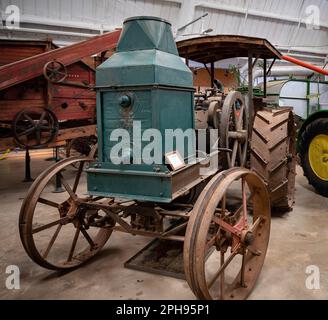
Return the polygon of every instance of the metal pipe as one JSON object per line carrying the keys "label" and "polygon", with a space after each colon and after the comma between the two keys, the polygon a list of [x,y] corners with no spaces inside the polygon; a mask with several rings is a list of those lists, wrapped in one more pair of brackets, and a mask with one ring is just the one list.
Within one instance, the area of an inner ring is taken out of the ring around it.
{"label": "metal pipe", "polygon": [[[268,74],[268,76],[288,76],[292,75],[297,76],[308,76],[312,74],[311,70],[300,68],[302,67],[294,66],[275,66],[277,67],[272,67],[271,71]],[[263,69],[259,67],[253,74],[253,78],[254,82],[258,77],[263,77],[264,73]]]}
{"label": "metal pipe", "polygon": [[282,59],[288,61],[292,63],[300,66],[311,70],[313,71],[327,76],[328,74],[328,70],[326,70],[321,67],[316,66],[298,59],[288,56],[284,55],[286,56],[282,56]]}
{"label": "metal pipe", "polygon": [[52,18],[50,17],[35,16],[33,15],[21,14],[20,21],[21,24],[31,24],[35,25],[54,26],[59,27],[57,26],[64,27],[74,29],[79,29],[99,31],[114,30],[120,26],[108,25],[105,21],[102,23],[98,20],[91,21],[93,19],[88,19],[91,23],[83,21],[83,17],[75,17],[76,20],[74,20],[74,16],[70,21]]}
{"label": "metal pipe", "polygon": [[209,13],[206,13],[201,16],[193,20],[185,25],[181,27],[177,30],[179,32],[191,25],[209,15],[207,14]]}
{"label": "metal pipe", "polygon": [[100,33],[96,34],[91,34],[78,32],[60,31],[47,29],[31,28],[19,27],[21,28],[9,29],[4,29],[4,31],[8,33],[17,32],[37,33],[42,34],[62,35],[63,36],[72,36],[77,37],[88,38],[100,35]]}

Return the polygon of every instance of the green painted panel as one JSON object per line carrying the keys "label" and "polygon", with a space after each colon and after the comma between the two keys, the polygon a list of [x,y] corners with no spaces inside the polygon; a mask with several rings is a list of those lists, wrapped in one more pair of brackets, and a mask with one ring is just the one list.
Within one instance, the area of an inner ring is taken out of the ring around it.
{"label": "green painted panel", "polygon": [[[129,134],[131,143],[130,147],[138,148],[142,150],[150,143],[142,139],[145,130],[154,128],[159,130],[162,136],[163,162],[164,160],[164,152],[176,150],[186,159],[195,156],[195,142],[193,141],[194,125],[193,98],[193,93],[190,91],[181,91],[162,88],[150,88],[142,90],[124,89],[106,91],[102,92],[102,103],[100,113],[102,114],[101,123],[101,127],[102,131],[98,131],[102,141],[101,148],[103,157],[100,159],[104,162],[110,162],[110,153],[113,147],[117,142],[110,137],[115,129],[126,129]],[[183,148],[178,148],[174,138],[173,148],[169,148],[166,144],[165,137],[167,129],[178,130],[185,132],[189,129],[189,134],[185,135]],[[131,96],[133,101],[131,107],[125,109],[119,105],[119,98],[127,94]],[[140,136],[134,135],[133,125],[137,122],[141,125]],[[136,137],[137,141],[133,141]]]}
{"label": "green painted panel", "polygon": [[89,194],[96,196],[123,197],[131,199],[167,203],[172,200],[172,185],[170,176],[165,178],[162,175],[160,178],[155,175],[153,176],[145,174],[135,174],[131,170],[130,172],[126,171],[123,173],[113,170],[108,170],[100,173],[89,172],[87,179]]}
{"label": "green painted panel", "polygon": [[[126,129],[130,135],[131,144],[137,148],[139,144],[133,140],[133,121],[141,121],[141,135],[147,129],[152,128],[151,90],[138,91],[118,90],[117,91],[103,92],[102,116],[103,148],[103,161],[110,161],[109,157],[111,149],[118,141],[111,141],[110,137],[115,129]],[[127,93],[134,97],[133,98],[132,108],[124,108],[119,105],[119,98]],[[140,147],[143,148],[145,144],[141,142]]]}
{"label": "green painted panel", "polygon": [[125,20],[121,37],[117,47],[117,52],[126,51],[145,50],[153,48],[173,54],[178,55],[178,51],[176,47],[171,29],[171,24],[165,20],[155,17],[135,17]]}
{"label": "green painted panel", "polygon": [[96,77],[96,85],[99,87],[124,86],[146,85],[153,84],[168,85],[172,86],[193,88],[193,80],[191,71],[178,56],[153,49],[152,50],[117,52],[110,58],[97,68]]}

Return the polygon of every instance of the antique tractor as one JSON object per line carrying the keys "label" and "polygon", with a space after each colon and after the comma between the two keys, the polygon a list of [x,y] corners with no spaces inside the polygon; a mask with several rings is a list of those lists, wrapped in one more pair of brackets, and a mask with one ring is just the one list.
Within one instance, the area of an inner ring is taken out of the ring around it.
{"label": "antique tractor", "polygon": [[[294,163],[288,142],[292,140],[289,110],[260,110],[255,119],[249,110],[254,105],[238,92],[222,93],[217,86],[204,95],[194,96],[192,73],[180,57],[168,21],[152,17],[137,17],[126,20],[115,54],[99,67],[96,74],[98,142],[97,156],[66,158],[44,171],[32,185],[22,205],[19,223],[20,235],[26,252],[39,265],[52,270],[63,270],[77,267],[96,255],[107,242],[113,231],[183,242],[183,256],[185,276],[194,294],[201,299],[244,299],[250,294],[260,273],[267,251],[271,222],[270,194],[274,194],[273,203],[289,206],[287,163]],[[256,147],[250,152],[250,127],[254,123]],[[65,193],[52,193],[54,182],[60,178]],[[257,167],[258,174],[247,168],[252,161]],[[172,132],[177,133],[172,142],[168,137]],[[269,177],[278,172],[274,180]]]}

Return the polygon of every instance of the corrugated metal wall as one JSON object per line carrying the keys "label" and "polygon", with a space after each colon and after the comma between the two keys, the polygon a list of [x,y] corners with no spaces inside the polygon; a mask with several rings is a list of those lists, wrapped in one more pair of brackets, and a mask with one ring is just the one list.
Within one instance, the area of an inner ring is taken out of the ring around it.
{"label": "corrugated metal wall", "polygon": [[[0,5],[1,12],[5,10],[6,6],[14,4],[20,8],[21,18],[21,29],[11,31],[4,29],[0,30],[0,38],[15,38],[42,39],[49,36],[61,44],[66,44],[83,39],[105,30],[110,30],[120,26],[126,17],[138,15],[153,15],[162,17],[172,22],[174,30],[205,13],[210,13],[202,22],[197,22],[178,35],[182,38],[187,37],[182,33],[196,35],[209,28],[213,29],[213,34],[239,34],[266,38],[281,49],[288,51],[306,60],[312,60],[322,64],[328,53],[328,0],[322,0],[168,0],[14,0],[1,0]],[[306,27],[305,20],[307,16],[306,10],[313,5],[317,7],[320,15],[320,30],[311,30]]]}
{"label": "corrugated metal wall", "polygon": [[[309,51],[321,53],[328,53],[328,20],[326,19],[328,12],[328,0],[308,0],[304,1],[300,0],[266,0],[262,1],[232,0],[222,0],[220,1],[210,0],[202,1],[196,7],[195,15],[198,16],[206,12],[210,13],[205,23],[205,28],[213,28],[215,33],[237,34],[267,38],[271,42],[282,47],[287,47],[305,49]],[[311,5],[317,5],[320,15],[320,30],[311,30],[307,28],[306,24],[302,23],[307,17],[306,10]],[[193,32],[199,32],[200,23],[193,25]]]}

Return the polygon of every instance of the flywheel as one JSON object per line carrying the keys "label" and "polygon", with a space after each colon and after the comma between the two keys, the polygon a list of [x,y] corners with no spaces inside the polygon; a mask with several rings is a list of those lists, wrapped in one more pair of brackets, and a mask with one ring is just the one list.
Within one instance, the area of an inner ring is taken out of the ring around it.
{"label": "flywheel", "polygon": [[232,168],[236,166],[244,167],[246,163],[248,147],[248,138],[249,116],[248,106],[247,105],[244,98],[240,92],[235,91],[231,91],[224,100],[220,120],[220,148],[231,149],[231,152],[225,153],[222,159],[222,164],[224,169]]}
{"label": "flywheel", "polygon": [[290,211],[294,203],[296,166],[296,149],[295,145],[296,135],[295,125],[292,112],[290,108],[267,108],[257,112],[255,117],[252,131],[251,146],[251,169],[261,176],[267,185],[269,191],[272,208],[277,211],[282,212]]}

